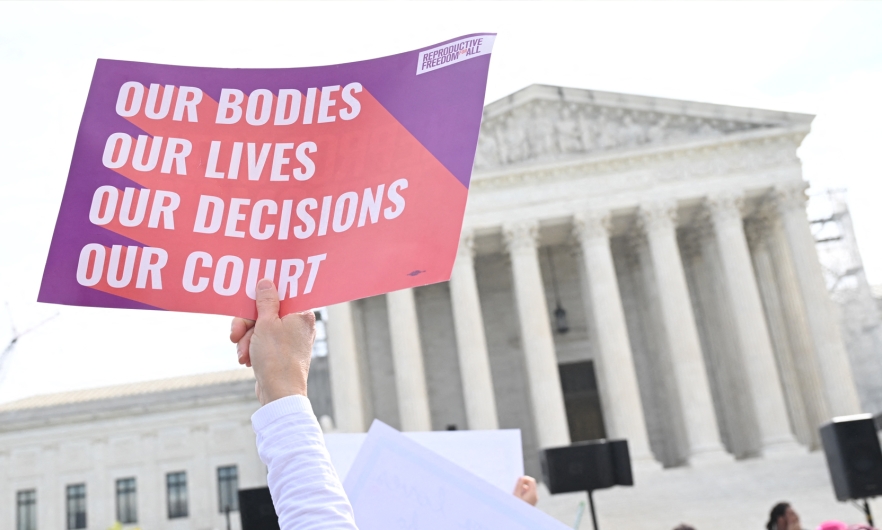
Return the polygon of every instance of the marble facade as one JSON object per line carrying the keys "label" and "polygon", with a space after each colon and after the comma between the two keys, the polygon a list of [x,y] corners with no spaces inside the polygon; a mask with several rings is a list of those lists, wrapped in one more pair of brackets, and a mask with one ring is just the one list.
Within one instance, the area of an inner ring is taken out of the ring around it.
{"label": "marble facade", "polygon": [[[363,431],[374,416],[403,429],[516,427],[523,429],[528,470],[536,472],[535,449],[571,442],[570,423],[559,371],[569,362],[590,360],[595,368],[604,433],[629,440],[634,461],[669,467],[817,448],[817,426],[831,416],[859,412],[861,408],[839,325],[825,285],[805,209],[805,184],[796,150],[809,131],[813,116],[548,86],[534,85],[486,106],[459,253],[450,282],[330,307],[328,330],[332,414],[340,431]],[[556,331],[554,309],[565,308],[571,329],[566,333]]]}

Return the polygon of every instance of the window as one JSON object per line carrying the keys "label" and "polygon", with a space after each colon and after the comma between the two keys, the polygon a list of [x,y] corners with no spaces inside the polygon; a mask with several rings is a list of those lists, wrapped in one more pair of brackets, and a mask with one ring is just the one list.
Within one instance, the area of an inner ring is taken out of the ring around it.
{"label": "window", "polygon": [[188,517],[188,504],[187,493],[186,472],[167,473],[168,519],[184,517]]}
{"label": "window", "polygon": [[136,478],[125,478],[116,480],[116,499],[117,519],[120,523],[125,524],[137,523],[137,503]]}
{"label": "window", "polygon": [[84,529],[87,527],[86,518],[86,488],[85,484],[67,485],[67,530],[73,530]]}
{"label": "window", "polygon": [[227,508],[230,511],[238,511],[238,473],[236,465],[220,467],[217,469],[218,485],[219,507],[221,513],[226,512]]}
{"label": "window", "polygon": [[18,491],[16,496],[17,504],[17,530],[36,530],[37,526],[36,521],[36,492],[34,489]]}

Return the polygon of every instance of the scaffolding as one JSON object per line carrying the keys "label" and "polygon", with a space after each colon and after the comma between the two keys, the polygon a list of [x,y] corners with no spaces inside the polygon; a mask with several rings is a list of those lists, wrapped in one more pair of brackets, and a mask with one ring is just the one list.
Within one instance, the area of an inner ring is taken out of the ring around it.
{"label": "scaffolding", "polygon": [[874,295],[865,273],[847,203],[847,192],[843,189],[829,189],[810,194],[807,209],[818,254],[828,289],[837,308],[845,342],[863,409],[876,414],[882,412],[882,314],[879,300]]}

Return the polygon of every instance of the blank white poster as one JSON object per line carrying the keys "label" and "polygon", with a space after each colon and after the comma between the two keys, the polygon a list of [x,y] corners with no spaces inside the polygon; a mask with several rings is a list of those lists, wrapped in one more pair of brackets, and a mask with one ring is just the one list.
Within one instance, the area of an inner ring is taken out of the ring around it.
{"label": "blank white poster", "polygon": [[[507,492],[513,491],[516,480],[524,474],[521,434],[519,429],[499,430],[449,431],[417,432],[403,433],[403,435]],[[344,480],[367,434],[340,434],[325,434],[325,442],[338,476]]]}
{"label": "blank white poster", "polygon": [[564,530],[568,527],[537,509],[415,442],[387,425],[375,420],[344,482],[360,530],[386,530],[397,528],[412,530],[447,530],[454,529],[477,530]]}

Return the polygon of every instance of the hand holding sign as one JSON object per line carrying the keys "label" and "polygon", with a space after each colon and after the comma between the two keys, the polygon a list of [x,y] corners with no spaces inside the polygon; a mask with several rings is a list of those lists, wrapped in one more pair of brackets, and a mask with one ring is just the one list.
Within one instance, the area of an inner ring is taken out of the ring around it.
{"label": "hand holding sign", "polygon": [[283,314],[449,279],[455,255],[480,122],[493,35],[476,35],[430,48],[363,62],[316,68],[265,70],[232,70],[183,67],[101,60],[96,67],[39,296],[39,301],[92,306],[163,309],[236,315],[253,319],[257,279],[266,277],[276,284]]}
{"label": "hand holding sign", "polygon": [[258,317],[256,322],[234,317],[231,329],[231,341],[236,343],[240,364],[252,365],[252,353],[256,380],[255,392],[262,405],[283,397],[294,395],[307,395],[307,383],[312,347],[315,336],[315,314],[311,311],[293,313],[279,318],[279,298],[275,287],[270,280],[262,279],[257,284],[256,302]]}

